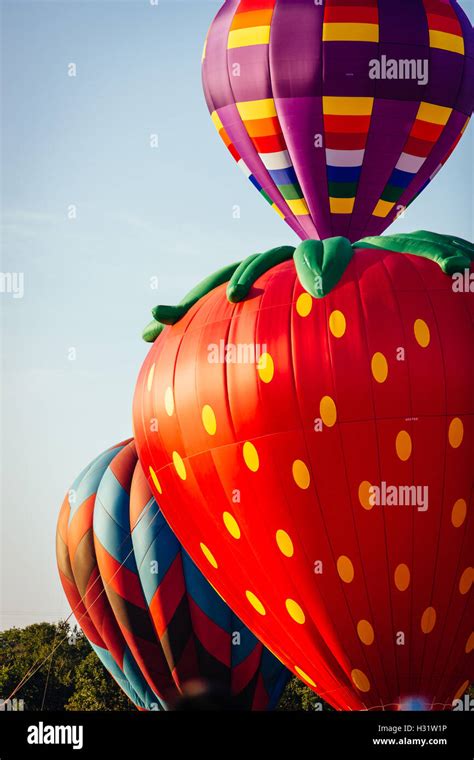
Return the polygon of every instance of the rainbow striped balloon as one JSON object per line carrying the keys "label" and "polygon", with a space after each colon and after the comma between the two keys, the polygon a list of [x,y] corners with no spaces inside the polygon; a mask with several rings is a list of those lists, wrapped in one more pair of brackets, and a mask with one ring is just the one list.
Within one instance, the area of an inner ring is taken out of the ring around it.
{"label": "rainbow striped balloon", "polygon": [[342,235],[354,241],[366,236],[378,235],[421,193],[452,153],[468,123],[474,105],[474,40],[471,24],[455,0],[226,0],[211,26],[203,52],[203,85],[212,120],[229,151],[257,190],[302,239]]}

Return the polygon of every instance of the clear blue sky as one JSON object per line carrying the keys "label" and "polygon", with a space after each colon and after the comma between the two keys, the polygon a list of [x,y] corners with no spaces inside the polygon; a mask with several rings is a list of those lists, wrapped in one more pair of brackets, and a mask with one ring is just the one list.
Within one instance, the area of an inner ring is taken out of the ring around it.
{"label": "clear blue sky", "polygon": [[[155,303],[175,303],[205,275],[225,264],[276,245],[297,242],[293,234],[236,169],[212,127],[201,90],[200,57],[208,26],[221,4],[220,0],[160,0],[156,8],[148,0],[43,2],[3,1],[3,192],[2,271],[25,272],[25,298],[1,294],[3,354],[2,410],[3,420],[2,534],[0,628],[56,619],[69,613],[56,573],[54,540],[56,520],[63,495],[76,474],[99,452],[131,434],[130,408],[136,375],[148,348],[139,337]],[[471,127],[454,156],[428,190],[391,229],[405,231],[424,228],[472,239],[473,132]],[[77,206],[77,220],[66,218],[69,204]],[[159,149],[151,149],[148,138],[158,133]],[[76,78],[66,76],[70,62],[77,65]],[[159,291],[150,290],[150,277],[158,276]],[[232,219],[233,205],[241,206],[241,219]],[[77,349],[76,361],[67,359],[70,347]],[[472,1],[460,3],[473,16]]]}

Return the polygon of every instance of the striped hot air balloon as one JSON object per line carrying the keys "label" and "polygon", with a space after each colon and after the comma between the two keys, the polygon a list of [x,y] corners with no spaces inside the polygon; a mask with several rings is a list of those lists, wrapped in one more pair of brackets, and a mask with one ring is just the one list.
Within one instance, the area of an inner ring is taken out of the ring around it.
{"label": "striped hot air balloon", "polygon": [[205,579],[174,536],[152,495],[137,459],[134,441],[130,440],[116,446],[97,457],[78,477],[64,500],[59,519],[57,535],[57,554],[60,577],[71,607],[98,656],[133,702],[142,709],[166,709],[177,701],[191,683],[198,680],[232,698],[235,706],[244,709],[269,709],[275,706],[290,674],[240,621]]}
{"label": "striped hot air balloon", "polygon": [[471,25],[456,0],[226,0],[211,26],[203,53],[203,86],[212,121],[231,154],[253,185],[302,239],[322,239],[342,234],[353,242],[367,235],[379,235],[429,183],[455,148],[468,123],[474,105],[474,39]]}
{"label": "striped hot air balloon", "polygon": [[[101,455],[85,468],[76,479],[64,499],[58,519],[56,539],[56,554],[60,580],[71,608],[89,642],[103,664],[132,702],[140,709],[164,709],[164,705],[147,683],[116,621],[104,589],[94,548],[93,527],[93,517],[97,491],[104,471],[124,444],[120,444]],[[176,696],[176,692],[171,688],[171,697]],[[167,686],[172,686],[168,675]]]}

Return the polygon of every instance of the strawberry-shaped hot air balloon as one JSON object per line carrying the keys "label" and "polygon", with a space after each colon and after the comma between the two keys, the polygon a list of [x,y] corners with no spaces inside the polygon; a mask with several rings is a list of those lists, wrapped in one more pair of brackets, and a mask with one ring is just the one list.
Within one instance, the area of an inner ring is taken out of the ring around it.
{"label": "strawberry-shaped hot air balloon", "polygon": [[474,677],[474,646],[472,593],[474,408],[474,297],[473,246],[460,239],[422,232],[383,238],[369,238],[353,245],[345,238],[303,242],[297,249],[282,247],[221,271],[193,291],[178,307],[157,307],[145,337],[154,343],[141,369],[134,400],[134,425],[139,456],[150,485],[174,532],[204,574],[236,613],[291,671],[338,709],[402,709],[418,703],[429,709],[448,709]]}
{"label": "strawberry-shaped hot air balloon", "polygon": [[152,495],[137,458],[134,441],[126,441],[101,454],[78,477],[63,503],[58,525],[57,555],[61,581],[74,614],[100,659],[134,703],[141,709],[167,709],[200,680],[207,689],[216,690],[222,700],[232,697],[232,705],[242,709],[267,709],[275,706],[289,677],[288,671],[255,639],[212,588],[173,535]]}
{"label": "strawberry-shaped hot air balloon", "polygon": [[471,25],[456,0],[226,0],[211,26],[203,53],[203,85],[212,120],[232,156],[256,188],[302,239],[343,235],[353,241],[368,235],[379,235],[433,178],[456,146],[472,113],[474,101],[474,39]]}

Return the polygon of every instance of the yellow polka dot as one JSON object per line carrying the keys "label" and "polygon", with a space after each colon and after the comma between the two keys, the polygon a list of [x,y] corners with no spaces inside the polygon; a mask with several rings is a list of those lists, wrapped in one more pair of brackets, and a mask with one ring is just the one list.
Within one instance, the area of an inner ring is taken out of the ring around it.
{"label": "yellow polka dot", "polygon": [[294,548],[293,543],[290,537],[286,531],[280,529],[276,533],[276,540],[278,547],[284,556],[288,557],[292,557],[294,553]]}
{"label": "yellow polka dot", "polygon": [[369,646],[373,643],[374,639],[374,631],[372,625],[366,620],[360,620],[357,625],[357,632],[360,639],[365,645]]}
{"label": "yellow polka dot", "polygon": [[398,456],[402,461],[406,461],[410,458],[412,451],[412,443],[411,438],[408,432],[403,430],[398,433],[396,440],[396,451]]}
{"label": "yellow polka dot", "polygon": [[302,669],[295,665],[294,669],[298,676],[308,683],[312,687],[316,688],[316,684]]}
{"label": "yellow polka dot", "polygon": [[172,455],[173,463],[176,471],[178,475],[182,480],[186,480],[186,470],[184,462],[178,452],[174,451]]}
{"label": "yellow polka dot", "polygon": [[461,686],[456,693],[453,701],[461,698],[468,688],[470,684],[470,680],[466,680]]}
{"label": "yellow polka dot", "polygon": [[305,615],[300,605],[295,601],[291,599],[287,599],[285,603],[287,611],[291,618],[296,622],[300,624],[304,624],[305,620]]}
{"label": "yellow polka dot", "polygon": [[408,587],[410,583],[410,571],[407,565],[401,562],[396,568],[394,574],[394,581],[397,589],[401,591],[405,591]]}
{"label": "yellow polka dot", "polygon": [[162,489],[160,483],[156,474],[153,468],[150,466],[149,468],[149,472],[152,479],[152,481],[155,487],[159,494],[162,494]]}
{"label": "yellow polka dot", "polygon": [[245,463],[252,472],[256,472],[259,468],[259,456],[256,447],[252,443],[247,441],[243,446],[243,455]]}
{"label": "yellow polka dot", "polygon": [[387,378],[388,374],[388,364],[386,359],[384,355],[380,352],[376,352],[373,356],[371,362],[371,368],[374,379],[379,383],[384,383]]}
{"label": "yellow polka dot", "polygon": [[364,692],[368,692],[371,688],[369,680],[364,672],[358,669],[353,669],[351,673],[351,677],[354,684],[358,690]]}
{"label": "yellow polka dot", "polygon": [[274,374],[274,364],[272,356],[268,353],[262,353],[258,360],[257,369],[261,380],[265,383],[270,383],[273,378]]}
{"label": "yellow polka dot", "polygon": [[205,544],[201,543],[200,542],[200,547],[204,555],[208,561],[211,565],[213,567],[216,569],[218,568],[218,564],[214,556],[207,546]]}
{"label": "yellow polka dot", "polygon": [[414,324],[414,332],[416,340],[421,347],[425,348],[429,345],[430,341],[430,331],[428,326],[426,322],[421,319],[417,319]]}
{"label": "yellow polka dot", "polygon": [[461,576],[459,583],[459,590],[461,594],[465,594],[469,592],[473,581],[474,571],[473,567],[469,567],[464,570]]}
{"label": "yellow polka dot", "polygon": [[430,633],[433,629],[435,625],[436,621],[436,610],[432,607],[428,607],[423,613],[421,619],[421,627],[422,631],[426,634]]}
{"label": "yellow polka dot", "polygon": [[310,483],[310,473],[308,468],[306,464],[301,460],[294,460],[292,467],[292,472],[294,480],[298,487],[305,490],[309,487]]}
{"label": "yellow polka dot", "polygon": [[448,437],[450,445],[454,448],[458,448],[461,444],[463,439],[464,429],[462,420],[458,418],[454,418],[451,422],[449,426]]}
{"label": "yellow polka dot", "polygon": [[464,522],[466,516],[467,510],[467,505],[465,499],[458,499],[453,506],[452,510],[451,519],[453,526],[457,528],[461,526]]}
{"label": "yellow polka dot", "polygon": [[168,387],[165,392],[164,402],[165,404],[165,409],[168,415],[172,417],[174,410],[174,400],[172,388]]}
{"label": "yellow polka dot", "polygon": [[154,377],[155,367],[155,363],[153,363],[149,371],[147,381],[147,391],[151,391],[152,386]]}
{"label": "yellow polka dot", "polygon": [[350,559],[346,555],[341,555],[337,561],[337,570],[340,577],[345,583],[351,583],[354,577],[354,570],[353,565]]}
{"label": "yellow polka dot", "polygon": [[313,301],[311,295],[305,292],[300,295],[297,300],[296,304],[296,308],[297,312],[301,317],[305,317],[309,315],[312,309]]}
{"label": "yellow polka dot", "polygon": [[320,406],[320,415],[323,422],[327,427],[332,427],[336,423],[337,417],[337,410],[336,405],[333,399],[329,396],[325,396],[321,399]]}
{"label": "yellow polka dot", "polygon": [[370,490],[372,486],[370,482],[366,481],[362,481],[359,486],[358,493],[359,500],[364,509],[368,510],[372,509],[374,505],[370,502],[371,497]]}
{"label": "yellow polka dot", "polygon": [[471,633],[466,643],[465,651],[467,655],[468,654],[474,649],[474,632],[472,633]]}
{"label": "yellow polka dot", "polygon": [[266,614],[266,611],[263,605],[256,595],[248,589],[245,593],[247,598],[249,602],[256,611],[262,616]]}
{"label": "yellow polka dot", "polygon": [[225,526],[232,537],[236,539],[240,539],[241,533],[240,528],[236,520],[233,515],[228,512],[223,512],[223,519]]}
{"label": "yellow polka dot", "polygon": [[345,333],[346,329],[346,320],[344,315],[340,310],[335,310],[330,314],[329,321],[329,327],[331,332],[334,337],[339,338],[343,337]]}
{"label": "yellow polka dot", "polygon": [[215,435],[217,427],[216,417],[214,412],[211,406],[206,404],[202,409],[202,421],[204,428],[209,435]]}

